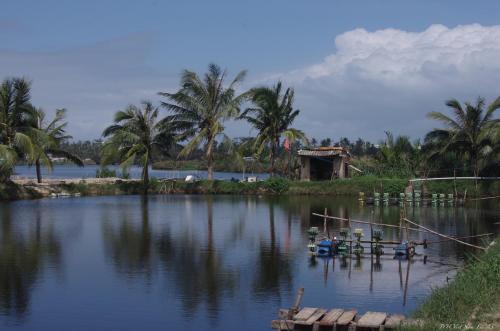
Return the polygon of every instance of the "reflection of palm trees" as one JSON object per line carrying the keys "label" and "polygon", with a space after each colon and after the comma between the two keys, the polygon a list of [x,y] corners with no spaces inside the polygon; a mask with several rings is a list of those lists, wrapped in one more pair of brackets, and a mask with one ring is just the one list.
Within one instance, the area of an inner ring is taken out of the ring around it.
{"label": "reflection of palm trees", "polygon": [[147,197],[141,197],[140,209],[141,213],[141,222],[139,228],[135,222],[129,220],[129,214],[127,209],[123,210],[124,214],[119,224],[116,228],[111,222],[103,222],[103,230],[105,241],[105,245],[114,262],[118,272],[130,276],[134,276],[140,274],[150,278],[152,274],[152,247],[153,243],[149,220],[149,216],[148,201]]}
{"label": "reflection of palm trees", "polygon": [[39,210],[37,209],[35,228],[25,233],[22,229],[14,228],[11,215],[11,208],[9,204],[4,204],[0,210],[1,214],[0,245],[0,310],[9,314],[13,314],[20,318],[24,317],[28,309],[30,298],[30,293],[36,280],[46,263],[57,266],[59,265],[61,249],[59,242],[51,227],[43,233],[40,219]]}
{"label": "reflection of palm trees", "polygon": [[202,247],[201,242],[192,238],[189,232],[185,231],[179,236],[173,239],[168,230],[159,236],[157,246],[160,260],[164,263],[166,271],[172,275],[184,306],[185,312],[190,315],[194,313],[199,304],[206,300],[209,314],[214,318],[218,314],[221,297],[226,294],[232,294],[236,285],[237,271],[224,267],[223,258],[218,253],[214,243],[213,204],[213,197],[207,197],[207,231],[206,246]]}
{"label": "reflection of palm trees", "polygon": [[288,259],[286,255],[282,253],[279,245],[276,241],[274,207],[273,201],[269,201],[269,219],[270,239],[268,242],[261,240],[260,245],[260,250],[258,259],[257,272],[256,278],[254,284],[254,291],[257,296],[279,295],[281,286],[284,285],[291,289],[292,279],[292,270]]}

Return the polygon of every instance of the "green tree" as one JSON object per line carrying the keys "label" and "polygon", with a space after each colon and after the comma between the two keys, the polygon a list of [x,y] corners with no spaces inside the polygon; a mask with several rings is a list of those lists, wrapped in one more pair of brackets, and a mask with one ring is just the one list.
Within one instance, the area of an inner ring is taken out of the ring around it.
{"label": "green tree", "polygon": [[34,161],[38,183],[42,183],[41,165],[45,166],[51,171],[53,167],[51,157],[62,157],[79,166],[83,167],[84,165],[82,160],[77,156],[61,148],[61,144],[72,137],[66,133],[67,122],[65,121],[66,113],[66,109],[57,109],[55,116],[51,121],[47,122],[45,112],[39,108],[35,108],[31,111],[32,117],[32,126],[39,132],[43,133],[43,135],[37,134],[39,139],[33,139],[34,145]]}
{"label": "green tree", "polygon": [[320,146],[323,147],[327,147],[331,146],[332,142],[330,138],[325,138],[320,141]]}
{"label": "green tree", "polygon": [[439,112],[431,112],[427,115],[433,119],[437,120],[444,124],[445,128],[433,130],[427,134],[426,140],[436,140],[440,142],[435,145],[443,147],[436,152],[441,153],[452,151],[466,158],[474,176],[478,176],[482,168],[487,166],[484,161],[488,160],[488,155],[493,152],[495,148],[494,135],[498,131],[499,119],[494,119],[494,114],[500,107],[500,97],[493,101],[485,110],[485,102],[483,98],[479,97],[474,105],[466,101],[463,106],[455,99],[447,101],[446,104],[452,112],[452,117]]}
{"label": "green tree", "polygon": [[240,106],[247,96],[246,92],[236,96],[235,88],[244,78],[246,71],[241,71],[226,88],[224,83],[227,73],[215,64],[210,64],[203,80],[194,72],[187,70],[183,72],[181,79],[181,88],[175,93],[160,92],[159,95],[169,98],[169,102],[162,102],[162,106],[171,111],[173,115],[167,116],[168,120],[172,121],[181,132],[181,137],[190,139],[178,155],[182,157],[187,157],[199,147],[203,145],[205,157],[207,161],[208,180],[213,180],[214,149],[217,137],[223,134],[225,121],[235,117],[239,112]]}
{"label": "green tree", "polygon": [[273,175],[275,168],[275,162],[280,144],[281,137],[284,136],[288,138],[290,142],[297,140],[307,141],[304,133],[300,130],[290,127],[300,112],[299,110],[293,108],[294,92],[293,88],[288,88],[283,92],[282,82],[278,82],[274,87],[260,87],[250,90],[251,100],[256,107],[246,109],[240,116],[241,119],[246,119],[258,132],[255,142],[255,147],[259,153],[267,147],[269,148],[270,168],[270,174]]}
{"label": "green tree", "polygon": [[35,155],[32,138],[36,133],[34,129],[30,126],[30,119],[32,107],[30,103],[30,95],[31,83],[23,78],[10,78],[4,80],[0,86],[0,180],[7,180],[10,176],[15,165],[18,161],[20,157],[25,157],[29,160],[33,160]]}
{"label": "green tree", "polygon": [[149,169],[154,151],[164,151],[175,144],[177,137],[171,124],[168,119],[158,120],[159,111],[159,107],[154,107],[152,103],[148,101],[144,101],[141,108],[134,105],[130,105],[124,110],[115,113],[114,124],[106,128],[103,133],[103,136],[109,138],[104,144],[102,151],[102,166],[119,160],[121,168],[125,169],[133,164],[137,161],[143,169],[141,177],[143,181],[146,194],[149,184]]}

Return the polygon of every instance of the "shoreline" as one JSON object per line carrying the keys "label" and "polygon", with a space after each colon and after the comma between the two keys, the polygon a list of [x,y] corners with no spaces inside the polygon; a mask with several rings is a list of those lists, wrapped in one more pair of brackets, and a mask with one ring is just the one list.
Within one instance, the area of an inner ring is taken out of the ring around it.
{"label": "shoreline", "polygon": [[[397,178],[355,177],[348,179],[340,179],[333,181],[306,182],[289,180],[281,178],[271,178],[263,181],[253,182],[238,182],[223,180],[186,182],[182,180],[151,178],[148,194],[230,194],[253,195],[306,195],[359,197],[360,192],[364,192],[366,197],[373,196],[374,192],[387,193],[392,197],[397,197],[407,188],[408,180]],[[46,179],[41,183],[37,183],[35,179],[15,179],[5,183],[0,183],[0,200],[34,199],[55,196],[86,196],[143,194],[143,185],[140,179],[125,179],[113,177],[114,178],[96,178]],[[473,182],[457,181],[457,183],[431,182],[425,184],[422,197],[429,197],[431,193],[455,194],[456,198],[480,198],[500,195],[500,182],[490,183],[482,183],[477,190]]]}
{"label": "shoreline", "polygon": [[455,278],[447,285],[432,292],[410,316],[415,319],[416,324],[403,326],[399,329],[408,331],[415,330],[500,330],[500,247],[498,243],[500,237],[497,237],[489,246],[485,253],[471,256],[469,263],[459,270]]}

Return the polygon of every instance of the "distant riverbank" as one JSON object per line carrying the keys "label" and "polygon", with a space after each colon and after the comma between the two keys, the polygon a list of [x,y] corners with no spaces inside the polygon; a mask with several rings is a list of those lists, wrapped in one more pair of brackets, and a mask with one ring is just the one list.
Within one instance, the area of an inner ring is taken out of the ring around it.
{"label": "distant riverbank", "polygon": [[[152,178],[148,192],[152,194],[218,194],[275,195],[279,194],[302,195],[358,196],[360,192],[364,192],[366,196],[372,196],[374,192],[387,193],[392,197],[398,197],[400,192],[404,192],[408,184],[408,180],[404,179],[380,178],[367,176],[340,180],[316,182],[308,182],[292,181],[281,178],[272,178],[251,183],[226,180],[217,180],[213,181],[201,180],[193,182],[186,182],[182,180],[160,180]],[[75,178],[58,180],[46,179],[41,185],[32,179],[15,180],[7,184],[0,184],[0,200],[32,199],[51,196],[68,195],[116,195],[139,194],[143,193],[143,185],[141,181],[136,179],[104,178]],[[500,182],[485,182],[480,184],[477,189],[473,181],[457,181],[456,183],[446,182],[430,182],[421,187],[426,195],[433,193],[454,194],[456,191],[461,198],[466,194],[468,198],[487,197],[500,195]]]}

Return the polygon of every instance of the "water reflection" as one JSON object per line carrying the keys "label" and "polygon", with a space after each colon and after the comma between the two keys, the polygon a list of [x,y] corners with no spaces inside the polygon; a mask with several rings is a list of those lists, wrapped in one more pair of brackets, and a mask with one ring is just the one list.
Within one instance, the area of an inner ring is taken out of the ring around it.
{"label": "water reflection", "polygon": [[61,262],[61,247],[59,239],[54,230],[52,223],[45,227],[42,226],[41,213],[39,206],[34,205],[34,220],[27,223],[17,222],[12,216],[12,204],[0,204],[1,221],[0,242],[0,313],[15,316],[22,320],[29,311],[31,292],[35,283],[42,273],[45,267],[52,266],[58,269]]}
{"label": "water reflection", "polygon": [[[259,242],[259,247],[256,270],[255,279],[253,286],[253,290],[255,295],[260,298],[279,296],[282,289],[290,290],[292,281],[292,272],[288,257],[285,253],[282,252],[281,245],[277,242],[275,224],[275,202],[271,200],[269,203],[269,240],[262,239]],[[290,230],[287,226],[287,231],[289,234]]]}
{"label": "water reflection", "polygon": [[221,296],[232,296],[236,287],[238,276],[238,270],[224,266],[224,258],[218,251],[214,242],[214,206],[213,197],[208,196],[205,201],[206,205],[206,237],[204,245],[186,229],[178,236],[173,237],[169,231],[164,231],[159,238],[156,245],[160,260],[168,276],[173,278],[175,288],[180,294],[185,314],[192,315],[200,304],[205,303],[207,307],[207,312],[211,318],[216,318],[220,310]]}
{"label": "water reflection", "polygon": [[[360,311],[373,310],[408,313],[435,287],[443,285],[470,251],[451,242],[433,243],[411,262],[394,260],[391,247],[384,247],[385,255],[377,257],[366,254],[359,258],[311,259],[307,252],[307,229],[311,226],[324,227],[323,219],[310,214],[327,212],[335,216],[398,225],[400,217],[399,207],[362,207],[354,200],[320,197],[157,196],[148,197],[124,196],[71,199],[51,199],[0,204],[0,326],[9,329],[13,320],[22,319],[21,326],[25,329],[72,329],[73,323],[80,329],[96,329],[103,323],[114,329],[131,330],[144,328],[157,329],[169,324],[173,329],[242,330],[267,329],[269,321],[275,317],[278,308],[291,305],[297,287],[305,287],[304,305],[356,308]],[[407,209],[407,217],[440,232],[460,236],[496,231],[494,224],[499,215],[498,207],[474,208],[451,208],[418,207]],[[383,240],[401,240],[406,233],[390,228],[384,230]],[[334,236],[348,222],[328,222],[325,230]],[[409,234],[413,240],[432,239],[427,235],[417,232]],[[60,271],[64,265],[64,277],[51,277],[51,270]],[[359,225],[365,233],[370,233],[370,227]],[[479,239],[471,239],[472,243],[481,243]],[[102,311],[113,311],[108,315]]]}
{"label": "water reflection", "polygon": [[151,279],[153,264],[152,262],[153,242],[152,234],[149,222],[148,198],[140,197],[140,215],[138,221],[136,217],[132,206],[119,209],[118,220],[113,218],[113,214],[109,214],[109,210],[103,209],[103,229],[104,245],[106,250],[106,254],[112,258],[115,267],[119,274],[123,274],[128,278],[133,278],[140,275],[147,279]]}

